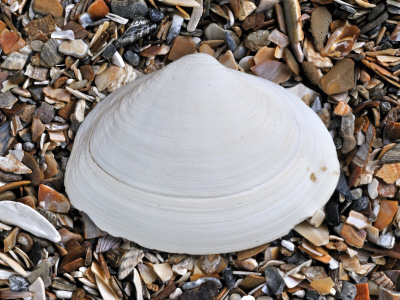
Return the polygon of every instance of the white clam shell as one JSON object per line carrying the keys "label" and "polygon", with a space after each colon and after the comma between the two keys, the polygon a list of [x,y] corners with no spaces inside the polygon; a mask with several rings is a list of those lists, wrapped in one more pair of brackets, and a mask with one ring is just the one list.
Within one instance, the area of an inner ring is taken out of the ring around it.
{"label": "white clam shell", "polygon": [[339,178],[339,165],[331,136],[317,115],[298,98],[279,86],[263,79],[226,68],[206,54],[195,54],[184,57],[161,70],[139,79],[117,90],[97,105],[80,127],[68,165],[65,180],[66,190],[74,206],[88,214],[99,227],[113,235],[130,239],[145,247],[175,253],[205,254],[237,251],[253,247],[279,238],[326,203],[333,192]]}

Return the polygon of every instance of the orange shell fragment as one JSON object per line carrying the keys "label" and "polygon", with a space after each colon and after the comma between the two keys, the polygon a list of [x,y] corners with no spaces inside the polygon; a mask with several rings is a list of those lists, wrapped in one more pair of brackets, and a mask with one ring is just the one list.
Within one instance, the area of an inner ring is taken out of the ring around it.
{"label": "orange shell fragment", "polygon": [[387,183],[391,184],[395,182],[396,180],[400,178],[400,163],[396,163],[392,164],[384,164],[379,170],[376,174],[376,176],[382,179]]}

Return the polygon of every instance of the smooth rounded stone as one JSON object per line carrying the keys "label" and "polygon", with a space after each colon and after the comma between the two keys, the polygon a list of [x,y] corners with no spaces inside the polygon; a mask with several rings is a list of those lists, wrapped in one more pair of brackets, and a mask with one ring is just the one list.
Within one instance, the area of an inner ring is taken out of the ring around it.
{"label": "smooth rounded stone", "polygon": [[27,291],[29,287],[30,283],[24,278],[20,276],[11,276],[8,278],[10,285],[10,290],[13,291]]}
{"label": "smooth rounded stone", "polygon": [[278,295],[282,293],[285,286],[285,282],[279,272],[275,267],[268,267],[265,269],[265,273],[266,283],[267,285],[275,295]]}
{"label": "smooth rounded stone", "polygon": [[123,73],[123,69],[119,67],[115,66],[112,65],[103,72],[95,77],[95,84],[100,93],[101,92],[106,89],[108,85],[117,80]]}
{"label": "smooth rounded stone", "polygon": [[360,212],[368,208],[370,200],[369,199],[367,196],[362,196],[362,197],[356,200],[352,203],[352,210],[354,210]]}
{"label": "smooth rounded stone", "polygon": [[381,3],[383,2],[379,3],[375,6],[375,7],[371,9],[368,15],[368,21],[371,21],[378,17],[381,13],[383,13],[386,8],[386,7],[385,3]]}
{"label": "smooth rounded stone", "polygon": [[327,223],[332,226],[336,226],[340,225],[340,220],[339,203],[332,199],[326,204],[325,208],[326,218]]}
{"label": "smooth rounded stone", "polygon": [[28,89],[31,94],[33,99],[36,101],[43,101],[45,96],[43,90],[43,86],[36,86],[34,85],[28,88]]}
{"label": "smooth rounded stone", "polygon": [[42,41],[38,40],[35,40],[30,42],[30,45],[33,51],[35,51],[40,52],[42,49],[42,47],[44,43]]}
{"label": "smooth rounded stone", "polygon": [[245,44],[247,48],[254,52],[258,51],[261,47],[270,45],[270,40],[269,42],[268,37],[270,33],[270,31],[266,30],[258,30],[258,31],[250,33],[246,38],[245,40]]}
{"label": "smooth rounded stone", "polygon": [[32,7],[34,11],[40,14],[45,15],[51,14],[54,17],[61,17],[63,13],[63,8],[59,0],[34,0],[33,5]]}
{"label": "smooth rounded stone", "polygon": [[354,200],[359,199],[362,195],[362,189],[360,188],[358,188],[350,191],[352,195]]}
{"label": "smooth rounded stone", "polygon": [[102,0],[96,0],[96,1],[92,3],[89,7],[87,11],[90,17],[94,20],[102,19],[103,18],[109,13],[109,9],[106,3]]}
{"label": "smooth rounded stone", "polygon": [[153,8],[151,8],[150,10],[149,8],[148,15],[149,17],[152,22],[157,23],[161,21],[165,16],[161,11]]}
{"label": "smooth rounded stone", "polygon": [[222,286],[221,282],[216,278],[212,277],[202,277],[197,280],[184,283],[182,287],[182,290],[188,290],[193,289],[199,286],[205,282],[208,281],[214,281],[218,286],[218,288],[221,288]]}
{"label": "smooth rounded stone", "polygon": [[38,109],[37,109],[35,113],[42,122],[46,124],[51,123],[55,115],[55,110],[53,106],[45,102],[44,101]]}
{"label": "smooth rounded stone", "polygon": [[58,51],[66,55],[69,55],[78,58],[84,58],[87,54],[89,47],[89,45],[82,40],[78,39],[79,40],[63,41],[58,47]]}
{"label": "smooth rounded stone", "polygon": [[25,142],[23,145],[23,149],[28,152],[32,151],[35,147],[35,144],[31,142]]}
{"label": "smooth rounded stone", "polygon": [[340,293],[340,296],[342,300],[353,300],[355,297],[357,293],[357,289],[355,285],[347,281],[343,281],[342,290]]}
{"label": "smooth rounded stone", "polygon": [[183,292],[180,298],[180,300],[196,300],[213,299],[218,293],[219,288],[217,283],[213,281],[207,281],[202,284],[196,288],[189,290]]}
{"label": "smooth rounded stone", "polygon": [[240,299],[243,300],[255,300],[255,298],[254,297],[250,295],[245,295],[247,296],[244,296]]}
{"label": "smooth rounded stone", "polygon": [[325,6],[320,6],[313,10],[313,11],[311,15],[311,29],[312,35],[314,39],[314,43],[316,48],[316,50],[320,51],[323,48],[326,37],[329,30],[329,25],[332,21],[332,16],[328,10]]}
{"label": "smooth rounded stone", "polygon": [[106,59],[111,59],[114,54],[117,50],[115,46],[112,44],[110,44],[110,45],[106,47],[106,48],[102,53],[101,55]]}
{"label": "smooth rounded stone", "polygon": [[233,289],[235,285],[236,279],[233,274],[233,272],[232,268],[226,268],[223,270],[223,274],[222,277],[225,282],[225,283],[229,289]]}
{"label": "smooth rounded stone", "polygon": [[111,7],[112,13],[116,14],[122,17],[130,19],[133,19],[137,17],[142,17],[146,15],[148,11],[147,3],[143,0],[112,0],[111,3]]}
{"label": "smooth rounded stone", "polygon": [[239,294],[233,293],[235,294],[231,294],[229,298],[229,300],[241,300],[241,296]]}
{"label": "smooth rounded stone", "polygon": [[355,64],[352,59],[344,58],[336,63],[327,74],[322,77],[320,81],[320,87],[326,94],[331,95],[336,94],[350,90],[355,86],[354,73],[354,68]]}

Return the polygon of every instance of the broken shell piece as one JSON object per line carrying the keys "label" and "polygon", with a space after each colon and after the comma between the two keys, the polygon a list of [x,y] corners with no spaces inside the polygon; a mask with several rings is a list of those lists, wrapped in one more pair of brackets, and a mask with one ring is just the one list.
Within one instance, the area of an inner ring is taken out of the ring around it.
{"label": "broken shell piece", "polygon": [[56,243],[60,241],[61,237],[54,227],[50,224],[48,220],[46,219],[35,210],[24,204],[16,202],[10,201],[0,201],[0,221],[8,224],[17,226],[24,230],[28,231],[34,235],[47,239]]}
{"label": "broken shell piece", "polygon": [[[195,54],[186,56],[160,70],[138,79],[122,87],[100,102],[85,119],[79,129],[66,172],[66,191],[73,205],[86,212],[99,227],[113,235],[130,239],[144,247],[177,253],[206,254],[238,251],[258,246],[282,236],[325,204],[336,186],[339,175],[339,166],[332,138],[317,115],[298,98],[281,87],[263,79],[226,68],[208,54]],[[299,197],[305,201],[300,207],[296,204]],[[231,235],[232,230],[242,234]]]}

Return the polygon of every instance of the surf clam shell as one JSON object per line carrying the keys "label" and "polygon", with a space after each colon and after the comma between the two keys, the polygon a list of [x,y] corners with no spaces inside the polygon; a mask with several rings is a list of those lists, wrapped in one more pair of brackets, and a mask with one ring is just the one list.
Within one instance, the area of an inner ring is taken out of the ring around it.
{"label": "surf clam shell", "polygon": [[298,223],[310,216],[327,202],[334,190],[339,178],[339,166],[332,138],[318,116],[297,97],[276,84],[254,76],[226,68],[209,55],[195,54],[186,56],[162,69],[124,86],[103,99],[86,118],[78,131],[67,167],[65,179],[66,190],[73,205],[88,214],[99,227],[113,235],[127,238],[145,247],[175,253],[205,254],[230,252],[251,248],[283,236]]}

